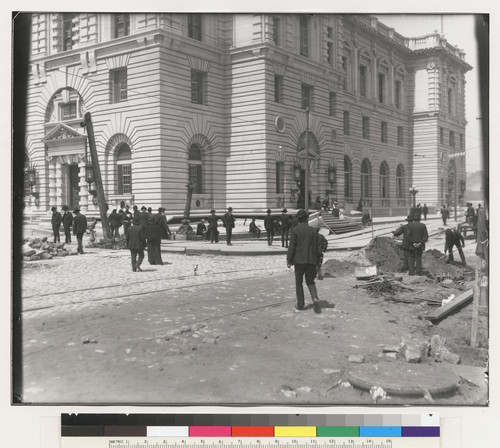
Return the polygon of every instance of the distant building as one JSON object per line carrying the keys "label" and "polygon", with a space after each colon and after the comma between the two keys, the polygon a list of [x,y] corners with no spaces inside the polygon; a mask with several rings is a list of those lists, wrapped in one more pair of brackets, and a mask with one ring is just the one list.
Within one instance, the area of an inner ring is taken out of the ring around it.
{"label": "distant building", "polygon": [[[89,214],[97,213],[93,195],[85,176],[85,156],[88,143],[85,129],[80,126],[85,111],[91,112],[106,198],[111,210],[122,202],[178,210],[184,209],[188,182],[195,184],[191,207],[193,211],[232,206],[240,210],[294,207],[304,191],[306,147],[309,147],[309,187],[312,199],[337,198],[341,207],[355,208],[361,198],[373,215],[406,214],[412,199],[409,189],[414,184],[418,191],[417,201],[432,207],[463,200],[465,189],[465,73],[472,68],[465,61],[465,55],[437,33],[408,39],[369,15],[278,14],[36,13],[32,15],[31,58],[27,112],[26,162],[36,167],[35,196],[27,196],[27,214],[46,214],[51,206],[76,205]],[[309,109],[309,132],[305,111]]]}

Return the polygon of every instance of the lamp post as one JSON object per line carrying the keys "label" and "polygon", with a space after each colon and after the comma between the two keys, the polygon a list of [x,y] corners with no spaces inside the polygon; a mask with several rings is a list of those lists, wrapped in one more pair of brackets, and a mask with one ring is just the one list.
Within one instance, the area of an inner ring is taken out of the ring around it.
{"label": "lamp post", "polygon": [[457,222],[457,167],[455,155],[455,151],[456,145],[455,141],[453,141],[453,155],[455,164],[454,171],[453,185],[454,191],[453,190],[454,202],[454,212],[455,222]]}
{"label": "lamp post", "polygon": [[29,186],[30,190],[30,196],[33,196],[35,199],[35,204],[38,208],[39,202],[39,193],[33,191],[33,188],[36,184],[36,173],[37,175],[36,167],[34,164],[30,164],[28,168],[25,171],[25,177]]}
{"label": "lamp post", "polygon": [[416,196],[418,192],[418,189],[415,188],[415,186],[413,186],[409,188],[409,190],[413,197],[413,207],[416,207]]}

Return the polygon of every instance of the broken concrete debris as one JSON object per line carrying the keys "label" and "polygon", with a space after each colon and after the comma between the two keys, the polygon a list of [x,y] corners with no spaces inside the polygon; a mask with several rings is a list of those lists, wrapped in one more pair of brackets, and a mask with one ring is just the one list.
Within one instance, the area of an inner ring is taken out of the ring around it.
{"label": "broken concrete debris", "polygon": [[42,238],[29,238],[25,240],[22,249],[23,260],[26,261],[48,260],[54,257],[59,257],[77,254],[76,248],[66,246],[65,243],[57,243],[49,242],[46,237]]}

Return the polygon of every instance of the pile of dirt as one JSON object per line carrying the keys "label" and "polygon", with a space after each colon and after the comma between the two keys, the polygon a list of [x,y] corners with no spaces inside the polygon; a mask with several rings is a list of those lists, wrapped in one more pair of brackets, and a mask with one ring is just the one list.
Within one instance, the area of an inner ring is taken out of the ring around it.
{"label": "pile of dirt", "polygon": [[349,261],[340,261],[335,259],[331,259],[325,261],[322,266],[322,270],[324,277],[340,277],[347,276],[355,273],[355,268],[360,265],[357,263],[353,263]]}
{"label": "pile of dirt", "polygon": [[394,272],[401,272],[404,264],[404,252],[402,248],[393,238],[387,237],[374,237],[364,250],[367,258],[372,265],[376,265],[381,273]]}
{"label": "pile of dirt", "polygon": [[444,274],[449,274],[452,279],[462,279],[464,271],[469,269],[460,265],[448,264],[446,263],[448,256],[444,257],[444,254],[438,250],[432,249],[433,250],[428,250],[423,253],[422,262],[423,270],[428,273],[431,277],[435,278]]}

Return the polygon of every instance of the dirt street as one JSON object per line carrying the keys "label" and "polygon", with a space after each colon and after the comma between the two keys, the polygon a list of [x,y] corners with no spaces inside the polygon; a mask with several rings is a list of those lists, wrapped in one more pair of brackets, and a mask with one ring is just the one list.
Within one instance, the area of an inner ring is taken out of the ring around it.
{"label": "dirt street", "polygon": [[[472,302],[434,325],[422,317],[436,306],[417,300],[410,303],[392,300],[390,295],[370,294],[368,290],[354,287],[359,283],[351,272],[317,281],[322,313],[315,313],[310,304],[306,311],[295,311],[294,273],[287,270],[282,255],[260,263],[260,268],[238,276],[217,278],[216,271],[246,262],[242,259],[230,261],[229,257],[169,255],[173,267],[176,262],[212,266],[213,274],[194,276],[191,270],[171,281],[146,280],[148,272],[134,274],[132,294],[100,288],[90,295],[89,290],[73,293],[64,300],[64,295],[38,298],[23,315],[23,403],[94,404],[341,404],[366,405],[376,403],[369,391],[354,387],[349,381],[349,373],[361,365],[394,372],[394,383],[416,375],[423,388],[439,379],[455,379],[460,387],[452,393],[432,397],[436,405],[484,405],[487,401],[487,348],[470,349]],[[416,347],[435,335],[445,338],[447,350],[461,357],[457,365],[427,356],[414,364],[394,352],[391,356],[383,350],[389,346],[397,346],[403,340]],[[404,275],[401,283],[412,289],[408,297],[418,295],[414,291],[446,289],[427,277],[409,277]],[[388,394],[376,402],[380,405],[411,404],[429,405],[430,397]],[[325,259],[351,266],[367,259],[360,251],[328,252]],[[115,264],[128,267],[128,254],[113,254]],[[27,286],[37,274],[38,267],[25,270]],[[51,278],[51,265],[44,264],[44,278]],[[473,244],[469,242],[466,255],[472,258]],[[306,304],[311,301],[306,288]],[[100,266],[96,256],[94,268]],[[169,265],[158,268],[167,271]]]}

